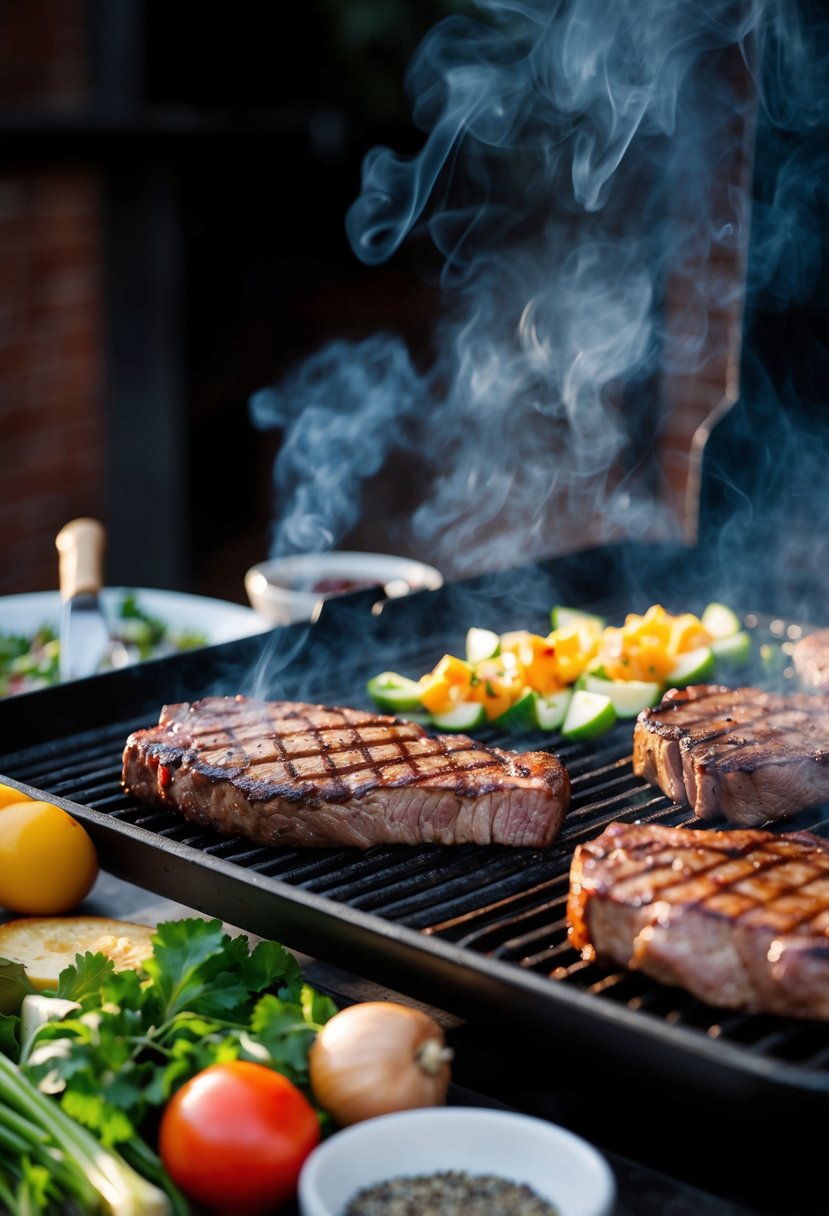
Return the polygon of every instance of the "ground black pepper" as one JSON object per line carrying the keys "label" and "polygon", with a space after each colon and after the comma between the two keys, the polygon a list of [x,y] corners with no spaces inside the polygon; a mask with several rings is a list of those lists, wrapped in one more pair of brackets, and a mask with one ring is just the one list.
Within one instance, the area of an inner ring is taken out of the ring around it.
{"label": "ground black pepper", "polygon": [[354,1195],[343,1212],[343,1216],[558,1216],[557,1210],[528,1186],[493,1175],[472,1175],[458,1170],[422,1175],[396,1177],[362,1189]]}

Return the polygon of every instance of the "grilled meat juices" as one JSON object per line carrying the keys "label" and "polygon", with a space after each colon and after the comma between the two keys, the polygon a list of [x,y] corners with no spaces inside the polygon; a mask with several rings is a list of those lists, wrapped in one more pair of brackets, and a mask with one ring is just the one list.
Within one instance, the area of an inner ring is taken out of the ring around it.
{"label": "grilled meat juices", "polygon": [[750,827],[786,817],[829,798],[829,704],[825,697],[797,694],[785,696],[746,687],[731,689],[717,685],[700,685],[668,692],[657,707],[641,711],[635,726],[633,745],[633,772],[654,784],[676,803],[688,803],[700,820],[723,816],[734,825]]}
{"label": "grilled meat juices", "polygon": [[801,1018],[829,1019],[829,842],[806,832],[775,835],[766,831],[691,829],[616,822],[597,838],[577,848],[572,864],[568,912],[569,939],[584,957],[640,970],[662,983],[681,986],[707,1004]]}
{"label": "grilled meat juices", "polygon": [[430,736],[417,724],[350,708],[330,708],[296,702],[263,702],[238,696],[165,706],[157,727],[134,732],[126,742],[122,784],[137,799],[177,811],[189,820],[227,835],[241,835],[264,845],[296,847],[371,846],[379,844],[464,843],[541,847],[555,840],[570,799],[570,781],[561,761],[545,752],[519,754],[487,747],[463,735]]}

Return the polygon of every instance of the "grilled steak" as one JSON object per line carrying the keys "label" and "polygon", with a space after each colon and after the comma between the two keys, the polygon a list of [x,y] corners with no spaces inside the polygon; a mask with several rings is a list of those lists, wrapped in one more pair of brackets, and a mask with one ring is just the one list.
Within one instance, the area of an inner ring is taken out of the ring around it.
{"label": "grilled steak", "polygon": [[805,688],[822,692],[829,691],[829,629],[823,629],[800,638],[794,645],[792,651],[792,661],[800,684]]}
{"label": "grilled steak", "polygon": [[739,826],[754,826],[789,816],[829,798],[829,705],[825,698],[801,693],[785,696],[746,687],[731,689],[716,685],[701,685],[667,693],[659,706],[641,711],[634,728],[633,771],[662,789],[673,801],[689,804],[699,819],[721,816]]}
{"label": "grilled steak", "polygon": [[578,847],[572,863],[568,915],[570,941],[585,957],[637,969],[666,984],[680,986],[708,1004],[794,1017],[829,1018],[829,842],[806,832],[775,835],[762,830],[685,829],[651,825],[614,823],[594,840]]}
{"label": "grilled steak", "polygon": [[498,844],[535,847],[549,845],[557,835],[570,798],[570,781],[561,761],[547,753],[513,753],[486,747],[463,735],[430,737],[419,725],[363,711],[290,702],[263,702],[241,697],[215,698],[164,707],[157,727],[134,732],[127,741],[123,761],[123,786],[137,799],[180,812],[186,819],[228,835],[242,835],[265,845],[298,847],[353,846],[365,848],[381,843]]}

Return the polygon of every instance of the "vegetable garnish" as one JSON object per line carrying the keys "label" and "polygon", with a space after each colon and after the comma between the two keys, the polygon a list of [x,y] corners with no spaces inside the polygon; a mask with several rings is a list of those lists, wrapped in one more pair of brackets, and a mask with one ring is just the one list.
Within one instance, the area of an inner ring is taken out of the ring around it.
{"label": "vegetable garnish", "polygon": [[316,1037],[309,1054],[310,1077],[313,1093],[337,1125],[343,1127],[384,1114],[403,1110],[444,1104],[450,1081],[452,1050],[447,1047],[441,1027],[425,1012],[394,1002],[369,1002],[346,1007],[328,1021]]}
{"label": "vegetable garnish", "polygon": [[162,619],[153,615],[144,609],[133,592],[124,596],[118,607],[115,634],[118,639],[135,647],[141,660],[177,651],[183,651],[206,645],[208,640],[203,632],[195,630],[174,630]]}
{"label": "vegetable garnish", "polygon": [[603,617],[574,608],[556,605],[551,611],[552,630],[545,635],[523,630],[501,633],[475,626],[467,631],[464,657],[446,653],[431,671],[415,679],[387,670],[368,682],[366,691],[381,711],[416,717],[439,730],[472,732],[488,725],[508,732],[559,731],[565,739],[588,739],[606,732],[618,719],[633,718],[643,709],[657,703],[667,689],[707,681],[723,666],[746,662],[752,642],[733,610],[720,603],[710,603],[699,617],[691,613],[671,614],[659,603],[642,614],[628,614],[622,627],[609,626]]}
{"label": "vegetable garnish", "polygon": [[162,923],[153,939],[153,953],[140,972],[116,969],[102,954],[85,954],[59,976],[57,996],[78,1001],[85,1016],[42,1027],[35,1044],[64,1039],[62,1057],[30,1068],[38,1082],[53,1070],[66,1108],[112,1143],[129,1139],[151,1111],[164,1103],[179,1084],[211,1063],[242,1056],[271,1064],[301,1086],[307,1085],[307,1051],[320,1025],[336,1012],[333,1002],[304,985],[297,960],[277,942],[261,941],[250,951],[247,937],[227,935],[220,922],[194,919]]}
{"label": "vegetable garnish", "polygon": [[9,1213],[63,1212],[70,1201],[73,1209],[86,1214],[110,1213],[114,1216],[167,1216],[175,1210],[165,1192],[137,1172],[112,1148],[103,1147],[96,1138],[35,1085],[20,1068],[0,1052],[0,1182],[0,1206]]}
{"label": "vegetable garnish", "polygon": [[0,907],[27,915],[53,915],[65,912],[79,904],[90,893],[99,872],[97,850],[85,827],[61,808],[46,801],[25,798],[0,808]]}
{"label": "vegetable garnish", "polygon": [[316,1111],[304,1094],[286,1077],[262,1064],[238,1059],[208,1066],[178,1089],[165,1108],[159,1128],[159,1153],[169,1174],[185,1194],[207,1207],[238,1215],[275,1210],[295,1196],[301,1167],[320,1139],[320,1125]]}
{"label": "vegetable garnish", "polygon": [[[319,1029],[337,1010],[333,1002],[304,983],[297,960],[277,942],[261,941],[251,949],[247,937],[226,934],[221,922],[194,918],[160,924],[152,938],[153,952],[140,970],[120,970],[102,953],[77,954],[74,964],[60,972],[54,998],[36,991],[21,966],[0,959],[4,1014],[0,1015],[0,1050],[18,1063],[5,1062],[42,1091],[38,1096],[56,1107],[56,1114],[125,1159],[131,1167],[170,1196],[170,1211],[184,1214],[188,1209],[154,1150],[154,1128],[176,1090],[206,1067],[236,1059],[252,1060],[284,1075],[308,1096],[308,1051]],[[36,1159],[37,1132],[25,1130],[2,1157],[7,1188],[23,1186],[23,1161]],[[26,1044],[20,1050],[21,1019],[26,1001],[39,1003],[35,1016],[27,1018]],[[81,1211],[154,1211],[152,1207],[113,1209],[80,1204]],[[43,1009],[50,1001],[64,1017],[43,1020]],[[15,1164],[16,1173],[9,1173],[5,1157]]]}
{"label": "vegetable garnish", "polygon": [[128,967],[138,970],[152,952],[153,927],[99,916],[71,915],[39,917],[29,916],[0,923],[0,958],[21,964],[32,984],[39,990],[56,990],[60,974],[74,963],[76,954],[99,953],[110,959],[117,971]]}
{"label": "vegetable garnish", "polygon": [[29,801],[33,800],[29,796],[13,787],[6,784],[0,783],[0,809],[18,802]]}
{"label": "vegetable garnish", "polygon": [[[30,635],[0,633],[0,696],[11,695],[54,685],[59,682],[59,636],[53,625],[43,625]],[[141,661],[207,645],[209,639],[203,632],[193,629],[174,629],[163,620],[146,611],[135,593],[130,592],[122,596],[116,607],[112,624],[113,637],[126,645],[133,661]]]}

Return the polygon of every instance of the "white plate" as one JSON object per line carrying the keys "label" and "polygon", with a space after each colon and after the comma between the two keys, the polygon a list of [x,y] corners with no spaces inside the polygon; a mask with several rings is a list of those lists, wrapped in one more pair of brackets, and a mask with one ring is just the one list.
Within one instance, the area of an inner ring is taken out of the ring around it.
{"label": "white plate", "polygon": [[[247,607],[216,599],[166,590],[116,587],[103,589],[101,596],[104,609],[112,627],[117,620],[119,604],[125,595],[133,594],[136,598],[139,608],[163,621],[173,633],[184,631],[204,634],[211,645],[234,640],[268,631],[272,627],[262,616]],[[39,592],[0,597],[0,634],[16,634],[31,637],[44,625],[58,631],[60,622],[61,602],[59,592]]]}
{"label": "white plate", "polygon": [[[261,633],[270,628],[268,622],[251,609],[226,601],[171,591],[139,588],[104,588],[101,596],[104,609],[112,623],[116,620],[119,603],[125,595],[134,594],[141,609],[162,620],[174,631],[186,630],[205,633],[211,645]],[[0,597],[0,633],[34,634],[41,625],[49,625],[55,629],[59,628],[61,604],[59,592],[41,592]]]}

